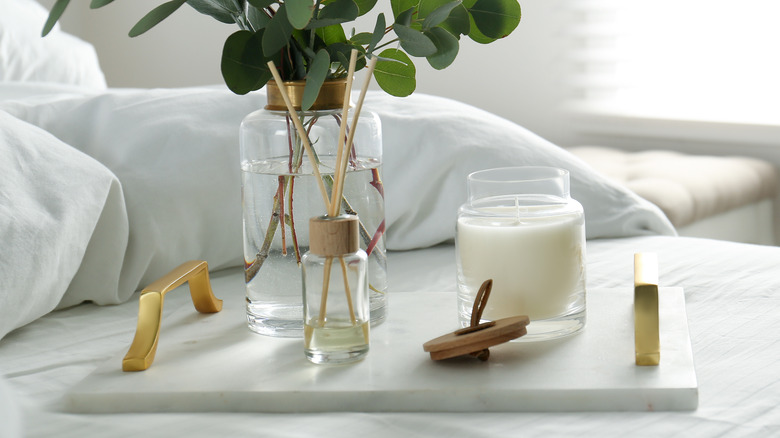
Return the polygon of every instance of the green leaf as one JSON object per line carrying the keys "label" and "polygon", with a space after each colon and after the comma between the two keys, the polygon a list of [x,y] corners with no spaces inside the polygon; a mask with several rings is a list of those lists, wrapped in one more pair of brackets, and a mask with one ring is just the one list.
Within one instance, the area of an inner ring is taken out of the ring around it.
{"label": "green leaf", "polygon": [[497,39],[502,38],[510,34],[516,28],[520,21],[521,17],[521,9],[517,0],[477,0],[475,4],[470,8],[468,8],[476,26],[482,34],[489,38]]}
{"label": "green leaf", "polygon": [[423,29],[428,30],[432,28],[437,26],[446,20],[449,16],[451,11],[457,7],[461,5],[461,0],[452,1],[440,6],[430,13],[426,15],[423,24]]}
{"label": "green leaf", "polygon": [[[416,9],[421,1],[419,0],[391,0],[391,6],[395,20],[395,22],[398,22],[397,17],[403,13],[407,12],[411,9]],[[401,23],[404,24],[409,24],[407,23]]]}
{"label": "green leaf", "polygon": [[471,29],[471,18],[465,6],[461,4],[451,11],[448,18],[439,26],[456,36],[469,34]]}
{"label": "green leaf", "polygon": [[337,24],[334,25],[323,27],[316,30],[316,34],[320,37],[326,46],[336,43],[346,43],[347,39],[344,31],[341,25]]}
{"label": "green leaf", "polygon": [[496,41],[496,38],[491,38],[484,35],[475,24],[473,17],[469,13],[470,32],[469,30],[468,36],[474,41],[480,44],[488,44]]}
{"label": "green leaf", "polygon": [[326,26],[352,21],[358,17],[359,9],[354,0],[335,0],[326,4],[320,11],[316,18],[311,21],[306,29],[314,29]]}
{"label": "green leaf", "polygon": [[185,2],[185,0],[172,0],[162,4],[155,8],[146,15],[130,30],[129,35],[131,37],[139,36],[158,24],[182,6]]}
{"label": "green leaf", "polygon": [[267,54],[271,57],[287,45],[292,34],[293,29],[288,20],[285,6],[281,5],[265,29],[264,35],[262,39],[262,49],[263,53]]}
{"label": "green leaf", "polygon": [[55,4],[53,5],[46,22],[42,30],[42,36],[47,36],[53,28],[69,4],[70,0],[57,0]]}
{"label": "green leaf", "polygon": [[359,16],[362,16],[369,12],[373,9],[376,4],[378,0],[354,0],[359,9]]}
{"label": "green leaf", "polygon": [[263,29],[270,23],[271,19],[262,9],[250,4],[246,10],[246,17],[253,30],[257,31],[258,30]]}
{"label": "green leaf", "polygon": [[345,53],[341,50],[334,52],[337,59],[333,62],[337,62],[343,66],[345,70],[348,70],[349,66],[349,59]]}
{"label": "green leaf", "polygon": [[100,8],[109,4],[113,2],[115,0],[92,0],[90,4],[90,9],[95,9]]}
{"label": "green leaf", "polygon": [[304,29],[312,18],[314,10],[314,4],[312,0],[286,0],[285,4],[289,21],[292,26],[296,29]]}
{"label": "green leaf", "polygon": [[367,49],[367,53],[372,53],[374,49],[381,41],[385,34],[386,24],[385,18],[383,13],[380,13],[377,18],[371,40]]}
{"label": "green leaf", "polygon": [[243,5],[245,4],[245,0],[187,0],[187,4],[197,11],[203,14],[208,15],[223,23],[235,23],[235,17],[243,13]]}
{"label": "green leaf", "polygon": [[410,55],[420,57],[426,57],[436,53],[436,47],[429,37],[422,32],[400,24],[395,24],[393,29],[398,36],[400,40],[402,48]]}
{"label": "green leaf", "polygon": [[[289,55],[292,60],[292,72],[285,75],[285,79],[297,80],[301,80],[305,79],[307,75],[306,62],[304,55],[299,49],[298,51],[298,45],[292,44],[288,46],[289,48]],[[313,51],[311,55],[314,55]]]}
{"label": "green leaf", "polygon": [[315,101],[326,78],[329,71],[330,63],[330,56],[324,48],[317,52],[316,56],[311,64],[306,77],[306,83],[304,90],[301,107],[304,111],[309,109]]}
{"label": "green leaf", "polygon": [[416,7],[412,7],[402,12],[395,17],[395,24],[399,24],[407,27],[411,26],[413,16],[416,11]]}
{"label": "green leaf", "polygon": [[268,7],[275,3],[275,0],[247,0],[249,4],[253,6],[258,9],[263,9]]}
{"label": "green leaf", "polygon": [[438,71],[450,66],[457,56],[459,49],[458,39],[446,30],[439,27],[435,27],[425,32],[437,48],[436,54],[427,57],[429,64]]}
{"label": "green leaf", "polygon": [[262,51],[262,42],[263,30],[256,33],[244,30],[240,30],[229,36],[226,40],[223,49],[221,64],[221,71],[226,84],[230,90],[237,94],[244,94],[263,87],[272,76],[266,64],[267,60]]}
{"label": "green leaf", "polygon": [[380,59],[384,58],[394,60],[392,61],[381,60],[377,62],[374,72],[374,77],[381,88],[388,93],[394,96],[400,97],[404,97],[412,94],[416,87],[416,79],[415,81],[416,70],[411,60],[403,51],[396,49],[387,49],[379,54]]}
{"label": "green leaf", "polygon": [[371,43],[372,38],[373,34],[366,32],[361,32],[351,37],[349,41],[353,44],[363,45],[367,45]]}
{"label": "green leaf", "polygon": [[351,45],[349,44],[337,43],[326,47],[331,57],[331,62],[336,63],[340,63],[343,67],[345,71],[349,69],[349,59],[351,55],[351,51],[355,49],[359,51],[355,71],[358,71],[365,67],[366,63],[365,56],[365,50],[360,46]]}

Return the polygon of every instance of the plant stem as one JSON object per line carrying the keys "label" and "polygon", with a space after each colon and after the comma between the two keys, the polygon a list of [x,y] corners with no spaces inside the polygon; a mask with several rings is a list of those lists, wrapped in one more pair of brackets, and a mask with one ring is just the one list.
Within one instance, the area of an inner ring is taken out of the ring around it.
{"label": "plant stem", "polygon": [[247,266],[245,266],[245,282],[248,283],[255,277],[269,254],[270,247],[277,227],[280,219],[280,202],[278,195],[274,197],[274,204],[271,217],[269,221],[269,225],[263,243],[254,260]]}
{"label": "plant stem", "polygon": [[[281,218],[285,217],[284,207],[285,208],[284,198],[285,190],[285,180],[284,176],[278,176],[278,198],[282,200],[279,204],[279,214]],[[282,255],[286,256],[287,254],[286,235],[285,230],[285,221],[281,220],[279,224],[280,228],[282,244]]]}
{"label": "plant stem", "polygon": [[395,39],[388,41],[382,44],[375,47],[374,50],[375,51],[376,51],[391,44],[400,40],[399,38],[395,38]]}
{"label": "plant stem", "polygon": [[377,230],[368,245],[366,251],[367,255],[370,255],[377,245],[384,232],[385,228],[385,221],[383,220],[378,227]]}
{"label": "plant stem", "polygon": [[295,228],[293,210],[293,194],[294,184],[295,178],[291,176],[287,176],[289,183],[288,211],[289,223],[291,234],[292,241],[297,264],[300,266],[301,262],[301,256],[299,246],[298,247],[297,234]]}

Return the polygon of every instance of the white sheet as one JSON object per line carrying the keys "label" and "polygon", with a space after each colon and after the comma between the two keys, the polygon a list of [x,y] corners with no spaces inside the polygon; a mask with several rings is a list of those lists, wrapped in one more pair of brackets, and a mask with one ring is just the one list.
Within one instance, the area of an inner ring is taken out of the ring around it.
{"label": "white sheet", "polygon": [[[148,436],[279,436],[283,437],[336,436],[534,436],[709,436],[774,436],[780,433],[780,378],[776,371],[780,350],[777,335],[780,325],[777,313],[780,308],[780,279],[775,272],[780,263],[780,248],[676,237],[641,237],[588,242],[588,287],[632,287],[632,253],[639,250],[659,252],[661,285],[684,287],[700,392],[698,409],[693,412],[600,413],[537,414],[533,413],[480,413],[468,414],[364,413],[272,415],[268,414],[194,414],[77,415],[60,412],[58,404],[64,392],[104,361],[126,350],[133,336],[138,305],[133,301],[118,306],[98,307],[88,304],[50,314],[0,340],[0,370],[22,406],[25,432],[32,436],[125,436],[133,433]],[[451,291],[455,300],[454,249],[448,245],[418,251],[389,253],[390,293],[410,293],[423,290]],[[176,291],[167,297],[166,311],[190,305],[186,291]],[[235,291],[227,300],[242,300],[244,291]]]}

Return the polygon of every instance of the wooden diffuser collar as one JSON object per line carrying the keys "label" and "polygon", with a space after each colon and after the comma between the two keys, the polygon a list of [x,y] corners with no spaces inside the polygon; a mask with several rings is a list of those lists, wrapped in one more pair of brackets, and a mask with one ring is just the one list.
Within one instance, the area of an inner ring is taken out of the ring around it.
{"label": "wooden diffuser collar", "polygon": [[354,215],[342,215],[338,216],[324,216],[312,217],[309,222],[309,235],[310,253],[323,256],[337,256],[356,252],[359,248],[359,224],[358,217]]}

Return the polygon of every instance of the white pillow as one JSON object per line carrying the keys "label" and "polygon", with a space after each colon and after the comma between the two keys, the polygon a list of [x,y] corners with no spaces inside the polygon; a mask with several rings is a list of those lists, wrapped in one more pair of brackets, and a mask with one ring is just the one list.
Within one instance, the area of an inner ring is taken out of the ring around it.
{"label": "white pillow", "polygon": [[127,241],[128,229],[124,201],[119,183],[111,172],[95,160],[63,143],[48,133],[0,111],[0,236],[3,247],[0,253],[0,338],[11,330],[34,320],[61,305],[74,304],[91,298],[104,302],[119,302],[116,294],[120,273],[105,262],[123,258]]}
{"label": "white pillow", "polygon": [[387,247],[393,249],[408,249],[430,246],[453,238],[458,207],[467,200],[466,176],[471,172],[490,168],[514,166],[553,166],[570,171],[572,197],[582,203],[585,213],[587,239],[648,234],[675,234],[674,228],[659,209],[627,189],[608,180],[570,153],[514,123],[487,112],[453,100],[418,93],[402,99],[374,92],[366,97],[365,105],[381,117],[384,142],[384,172],[386,201]]}
{"label": "white pillow", "polygon": [[94,47],[90,44],[60,30],[58,25],[45,37],[41,37],[41,32],[49,12],[34,0],[4,0],[0,17],[0,82],[18,81],[23,82],[49,82],[82,86],[101,90],[106,88],[105,77],[100,67]]}
{"label": "white pillow", "polygon": [[[189,258],[207,260],[212,269],[243,265],[238,128],[243,117],[266,104],[264,91],[238,97],[225,89],[119,90],[91,97],[65,98],[46,103],[5,102],[0,108],[46,130],[68,144],[98,160],[120,178],[127,207],[130,231],[127,251],[122,258],[99,252],[86,255],[103,261],[106,269],[121,275],[118,291],[106,288],[79,295],[72,296],[102,302],[120,301]],[[408,249],[428,246],[453,239],[456,210],[466,200],[466,175],[472,171],[492,167],[526,165],[550,165],[568,169],[572,176],[572,194],[585,207],[587,237],[611,237],[644,234],[675,234],[671,225],[655,206],[607,180],[572,155],[511,122],[453,100],[421,95],[398,99],[373,91],[366,100],[366,109],[379,113],[383,126],[387,243],[388,249]]]}

